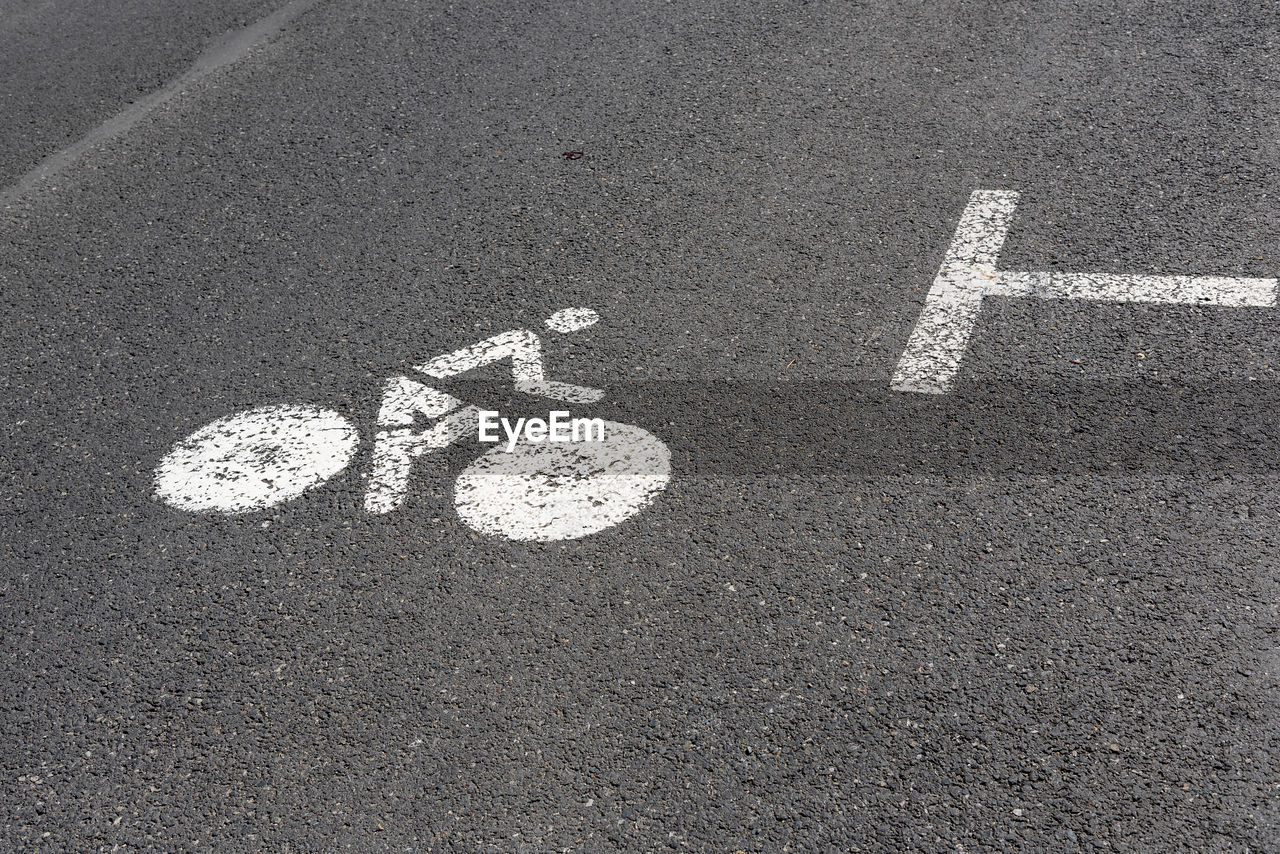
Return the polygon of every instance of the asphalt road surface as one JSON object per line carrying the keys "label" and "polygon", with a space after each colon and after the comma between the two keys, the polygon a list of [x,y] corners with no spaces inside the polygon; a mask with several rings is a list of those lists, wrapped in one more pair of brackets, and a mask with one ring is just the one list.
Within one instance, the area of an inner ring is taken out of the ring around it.
{"label": "asphalt road surface", "polygon": [[[0,446],[0,850],[285,852],[1280,851],[1280,313],[1269,278],[1280,274],[1280,8],[1260,3],[443,3],[348,0],[243,3],[3,4],[0,278],[3,425]],[[417,440],[443,409],[427,387],[525,418],[562,408],[625,426],[598,470],[537,468],[564,448],[489,449],[469,434],[437,451]],[[1261,288],[1255,301],[1051,299],[1052,275],[1015,294],[999,271],[1229,277]],[[929,393],[895,388],[895,370],[930,305],[960,306],[978,274],[992,281],[959,350],[947,325],[934,342],[960,355],[952,386]],[[935,275],[975,246],[961,240],[974,191],[1019,193],[994,267],[971,262],[959,280]],[[569,512],[566,495],[617,464],[650,490],[632,506],[592,492]],[[430,361],[510,331],[515,360],[444,376],[492,349]],[[600,401],[557,402],[531,370],[542,360],[546,379],[605,391]],[[544,322],[563,308],[591,308],[599,322],[559,333]],[[226,448],[260,477],[238,480],[199,454]],[[393,377],[413,378],[402,406],[385,393]],[[288,412],[329,419],[310,434]]]}

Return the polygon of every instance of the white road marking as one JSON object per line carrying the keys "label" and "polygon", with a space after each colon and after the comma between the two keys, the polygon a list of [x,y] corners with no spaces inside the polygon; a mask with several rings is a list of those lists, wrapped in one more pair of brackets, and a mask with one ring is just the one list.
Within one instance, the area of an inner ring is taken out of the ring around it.
{"label": "white road marking", "polygon": [[508,358],[512,360],[512,373],[515,389],[525,393],[539,395],[569,402],[592,402],[600,400],[604,394],[602,390],[547,380],[545,376],[540,339],[533,332],[526,330],[514,330],[495,336],[465,348],[435,358],[414,369],[437,379],[452,377],[470,370]]}
{"label": "white road marking", "polygon": [[670,475],[670,451],[660,439],[639,427],[606,421],[607,437],[603,442],[537,443],[522,442],[509,454],[496,447],[471,464],[457,479],[454,498],[456,510],[464,522],[479,532],[522,541],[551,541],[575,539],[612,527],[642,511],[667,485]]}
{"label": "white road marking", "polygon": [[368,478],[364,503],[365,510],[370,513],[384,514],[398,509],[407,495],[413,463],[419,457],[476,435],[479,411],[474,405],[448,414],[428,429],[418,430],[410,426],[381,431],[376,434],[372,465]]}
{"label": "white road marking", "polygon": [[[665,488],[670,477],[670,451],[661,440],[641,428],[594,418],[568,419],[569,410],[551,410],[549,421],[521,418],[513,430],[504,418],[510,441],[473,462],[456,480],[454,498],[459,516],[476,531],[517,540],[546,541],[574,539],[612,527],[641,511]],[[184,510],[234,512],[264,509],[301,494],[343,470],[355,454],[359,434],[348,420],[332,410],[287,405],[252,409],[210,424],[177,443],[157,468],[156,491],[167,503]],[[383,515],[402,506],[417,458],[470,438],[481,438],[481,409],[410,377],[396,376],[385,381],[364,501],[366,512]],[[593,402],[604,396],[601,390],[546,380],[539,337],[527,330],[513,330],[429,361],[416,369],[441,380],[509,357],[517,390],[572,402]],[[573,332],[599,321],[590,309],[566,309],[553,314],[546,324],[558,332]],[[418,422],[435,419],[428,427]]]}
{"label": "white road marking", "polygon": [[462,402],[454,397],[406,377],[398,376],[386,381],[378,418],[379,426],[411,426],[418,415],[437,418],[461,406]]}
{"label": "white road marking", "polygon": [[156,493],[168,504],[183,510],[233,513],[265,509],[295,497],[333,477],[347,466],[356,450],[360,436],[354,426],[339,413],[320,408],[283,405],[248,410],[211,423],[178,442],[157,468]]}
{"label": "white road marking", "polygon": [[949,390],[979,315],[986,286],[997,279],[995,263],[1011,222],[1017,199],[1017,193],[997,191],[978,191],[973,193],[957,227],[955,235],[929,292],[923,309],[894,374],[892,388],[899,391],[943,393]]}
{"label": "white road marking", "polygon": [[1272,307],[1277,305],[1277,278],[1201,277],[1042,272],[998,271],[995,264],[1015,210],[1018,194],[1006,191],[977,191],[972,194],[891,381],[891,387],[898,391],[939,394],[949,392],[979,315],[983,298],[989,296],[1246,307]]}
{"label": "white road marking", "polygon": [[597,323],[600,319],[598,314],[590,308],[567,308],[558,311],[551,315],[545,322],[546,326],[554,331],[566,334],[586,328]]}
{"label": "white road marking", "polygon": [[1251,279],[1224,277],[1208,277],[1026,272],[1001,272],[997,281],[987,288],[986,294],[994,296],[1024,296],[1048,299],[1073,299],[1112,302],[1135,302],[1224,306],[1229,307],[1270,307],[1276,304],[1276,279]]}
{"label": "white road marking", "polygon": [[[398,509],[407,495],[412,467],[417,458],[479,433],[480,410],[473,405],[458,409],[462,402],[450,395],[406,377],[396,377],[387,381],[379,414],[379,426],[398,428],[380,431],[376,436],[372,467],[369,473],[364,505],[367,512],[381,514]],[[510,358],[514,386],[521,392],[572,402],[594,402],[603,397],[604,391],[546,379],[540,338],[529,330],[512,330],[450,353],[438,356],[414,369],[440,380]],[[548,319],[563,331],[573,331],[596,322],[599,316],[589,309],[564,309]],[[420,414],[432,418],[445,416],[432,427],[419,430],[412,426]]]}

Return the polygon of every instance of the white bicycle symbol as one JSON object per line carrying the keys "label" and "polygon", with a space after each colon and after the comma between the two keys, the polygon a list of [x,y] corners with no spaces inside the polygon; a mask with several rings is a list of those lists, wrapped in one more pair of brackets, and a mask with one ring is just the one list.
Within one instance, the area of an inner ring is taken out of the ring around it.
{"label": "white bicycle symbol", "polygon": [[[477,531],[516,540],[547,541],[574,539],[612,527],[642,511],[666,487],[670,476],[670,453],[666,444],[649,432],[633,425],[605,421],[605,440],[552,443],[519,442],[511,453],[497,446],[474,461],[455,479],[453,502],[460,519]],[[157,496],[175,508],[196,512],[242,513],[268,509],[322,485],[349,466],[361,441],[356,427],[338,411],[309,406],[280,405],[250,409],[208,424],[177,443],[156,468]],[[477,435],[480,409],[408,376],[396,376],[385,382],[370,469],[366,476],[364,507],[371,514],[386,514],[399,508],[408,494],[413,466],[419,458]],[[509,358],[516,390],[572,404],[595,403],[605,395],[601,390],[546,379],[540,337],[528,329],[505,332],[416,366],[413,371],[439,381]],[[549,330],[568,334],[595,324],[600,317],[588,308],[558,310],[545,322]],[[435,420],[427,429],[415,425],[422,418]]]}

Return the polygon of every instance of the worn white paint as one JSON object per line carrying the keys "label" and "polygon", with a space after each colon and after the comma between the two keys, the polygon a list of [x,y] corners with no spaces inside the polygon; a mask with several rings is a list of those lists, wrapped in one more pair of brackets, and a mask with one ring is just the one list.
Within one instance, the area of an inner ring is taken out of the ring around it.
{"label": "worn white paint", "polygon": [[367,481],[364,505],[367,512],[377,514],[387,513],[399,508],[407,494],[413,465],[417,458],[475,436],[479,409],[473,405],[449,413],[430,427],[419,430],[411,426],[379,431],[375,438],[373,460]]}
{"label": "worn white paint", "polygon": [[1002,272],[985,294],[994,296],[1035,297],[1046,299],[1072,299],[1111,302],[1134,302],[1232,307],[1268,307],[1276,305],[1276,279],[1252,279],[1248,278],[1058,273],[1042,272]]}
{"label": "worn white paint", "polygon": [[1277,279],[1269,278],[1204,277],[1042,272],[999,271],[996,267],[997,258],[1011,222],[1018,196],[1008,191],[976,191],[971,196],[892,379],[893,390],[937,394],[949,392],[980,313],[983,297],[991,296],[1239,307],[1277,305]]}
{"label": "worn white paint", "polygon": [[49,155],[8,186],[0,190],[0,209],[7,209],[25,197],[45,188],[59,189],[53,182],[92,152],[117,150],[113,143],[177,98],[195,97],[193,93],[215,91],[217,87],[208,85],[205,81],[255,51],[287,27],[298,17],[316,5],[319,0],[291,0],[255,23],[211,40],[210,44],[194,61],[189,69],[165,86],[130,101],[129,105],[105,120],[69,146]]}
{"label": "worn white paint", "polygon": [[264,509],[291,499],[331,478],[346,467],[355,453],[360,438],[354,426],[338,412],[313,407],[282,405],[248,410],[214,422],[178,442],[156,469],[156,494],[167,503],[182,510],[233,513]]}
{"label": "worn white paint", "polygon": [[926,299],[925,304],[893,376],[892,389],[928,393],[944,393],[950,389],[979,314],[986,286],[997,278],[995,264],[1015,209],[1017,193],[998,191],[978,191],[973,193],[957,227],[954,237]]}
{"label": "worn white paint", "polygon": [[568,402],[593,402],[602,398],[604,393],[597,389],[548,380],[545,376],[540,340],[536,334],[527,330],[512,330],[450,353],[435,358],[414,369],[437,379],[449,378],[488,364],[507,359],[511,360],[513,381],[516,389],[525,393],[539,395]]}
{"label": "worn white paint", "polygon": [[377,422],[381,426],[410,426],[420,417],[437,418],[461,406],[462,402],[454,397],[406,377],[399,376],[386,380]]}
{"label": "worn white paint", "polygon": [[[471,405],[461,409],[461,400],[408,377],[394,377],[385,384],[378,424],[390,428],[377,433],[365,498],[365,509],[372,513],[387,513],[399,507],[407,494],[415,459],[479,433],[481,410]],[[601,390],[546,379],[541,342],[536,334],[528,330],[513,330],[435,358],[414,369],[435,379],[445,379],[509,358],[515,388],[522,392],[572,402],[593,402],[604,396]],[[599,316],[589,309],[565,309],[553,315],[547,322],[553,328],[568,332],[596,323]],[[424,417],[441,419],[430,428],[418,429],[414,423]]]}
{"label": "worn white paint", "polygon": [[[593,418],[569,418],[569,410],[551,410],[549,419],[520,419],[514,429],[502,418],[509,438],[506,454],[498,447],[471,464],[456,481],[454,496],[460,518],[477,531],[518,540],[545,541],[572,539],[603,530],[640,513],[666,485],[670,476],[670,452],[662,441],[641,428]],[[343,470],[355,454],[359,433],[345,417],[331,410],[285,405],[251,410],[214,422],[178,443],[157,467],[156,488],[160,497],[175,507],[195,511],[241,512],[269,507],[305,492]],[[425,455],[476,436],[485,439],[480,409],[408,376],[395,376],[384,383],[364,504],[369,513],[384,514],[401,507],[407,495],[415,461]],[[415,369],[440,380],[508,358],[517,390],[572,402],[593,402],[604,396],[601,390],[546,380],[539,337],[527,330],[514,330],[434,359]],[[598,314],[588,309],[564,309],[547,320],[549,329],[571,333],[598,322]]]}
{"label": "worn white paint", "polygon": [[660,439],[639,427],[606,421],[606,438],[603,442],[537,443],[522,442],[509,454],[496,447],[471,464],[457,479],[454,498],[457,512],[464,522],[479,532],[522,541],[552,541],[574,539],[607,529],[639,513],[666,487],[670,476],[670,451]]}
{"label": "worn white paint", "polygon": [[551,315],[545,322],[546,326],[554,331],[565,334],[580,330],[596,324],[600,319],[598,313],[589,308],[567,308],[558,311]]}

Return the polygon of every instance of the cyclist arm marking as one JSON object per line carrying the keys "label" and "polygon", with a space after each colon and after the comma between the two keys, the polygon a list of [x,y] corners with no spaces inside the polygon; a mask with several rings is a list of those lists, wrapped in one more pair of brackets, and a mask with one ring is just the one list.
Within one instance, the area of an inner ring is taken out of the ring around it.
{"label": "cyclist arm marking", "polygon": [[516,389],[522,392],[575,403],[595,402],[601,399],[605,393],[599,389],[546,380],[540,340],[533,332],[521,329],[500,334],[475,344],[435,358],[414,368],[420,372],[438,379],[448,378],[510,357],[513,380]]}

